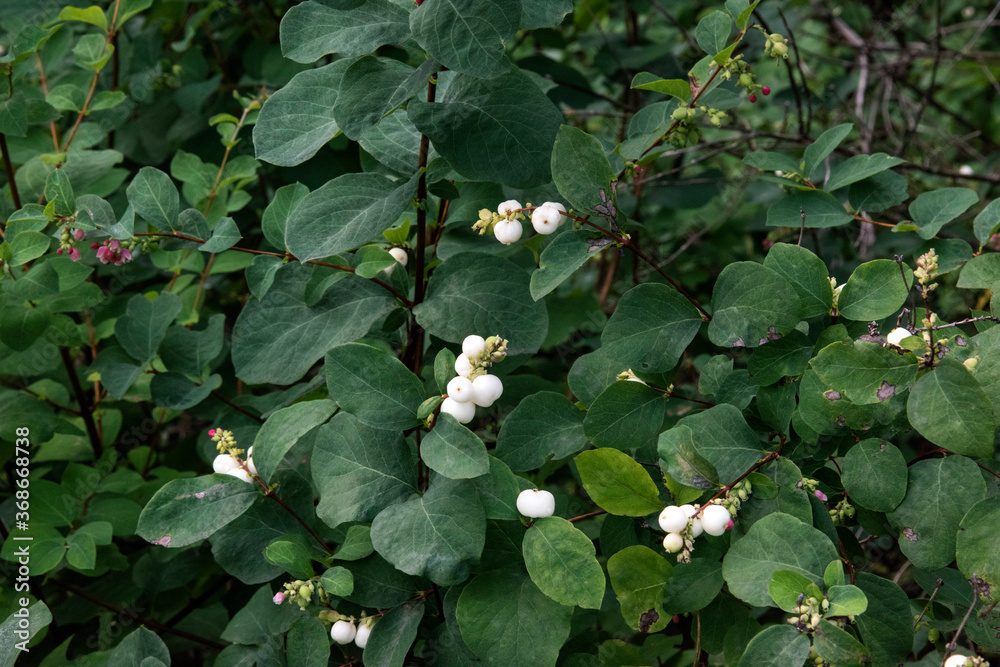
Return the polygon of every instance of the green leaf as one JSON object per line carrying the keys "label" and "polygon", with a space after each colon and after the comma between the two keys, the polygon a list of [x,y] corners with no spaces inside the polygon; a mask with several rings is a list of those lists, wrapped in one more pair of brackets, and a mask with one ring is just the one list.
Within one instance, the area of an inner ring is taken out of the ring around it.
{"label": "green leaf", "polygon": [[860,321],[882,320],[892,315],[904,304],[914,279],[911,269],[905,265],[900,265],[889,259],[878,259],[860,265],[852,274],[843,288],[838,299],[838,313],[848,319]]}
{"label": "green leaf", "polygon": [[485,514],[474,485],[470,480],[452,480],[442,477],[435,477],[424,495],[400,504],[391,505],[379,513],[372,523],[371,538],[376,551],[402,572],[427,578],[440,585],[456,584],[467,579],[474,565],[478,562],[485,543]]}
{"label": "green leaf", "polygon": [[864,591],[852,585],[836,585],[829,587],[826,593],[830,606],[827,616],[839,616],[858,615],[864,613],[868,607],[868,601]]}
{"label": "green leaf", "polygon": [[353,525],[348,528],[346,535],[336,552],[333,558],[339,560],[352,561],[367,557],[374,551],[370,537],[370,527],[365,525]]}
{"label": "green leaf", "polygon": [[[272,245],[281,250],[285,250],[285,231],[288,217],[305,196],[309,193],[309,189],[300,183],[296,183],[279,188],[275,193],[274,197],[265,210],[262,219],[261,225],[265,237]],[[259,154],[257,158],[266,159]],[[255,127],[259,127],[259,121]]]}
{"label": "green leaf", "polygon": [[[487,80],[459,74],[453,77],[440,104],[411,101],[407,108],[409,118],[420,131],[429,137],[438,153],[460,174],[470,180],[498,182],[512,187],[528,187],[545,183],[552,179],[550,164],[553,145],[562,122],[562,115],[550,100],[522,70],[515,68],[502,76]],[[516,104],[512,104],[511,91],[516,91]]]}
{"label": "green leaf", "polygon": [[695,34],[698,44],[709,56],[714,56],[726,48],[732,29],[732,18],[725,12],[717,10],[701,19],[697,26]]}
{"label": "green leaf", "polygon": [[416,469],[410,449],[404,442],[400,432],[375,429],[363,424],[350,414],[343,412],[335,416],[318,430],[311,463],[312,477],[319,490],[320,499],[316,511],[318,517],[333,528],[350,521],[370,522],[384,508],[407,499],[416,492]]}
{"label": "green leaf", "polygon": [[604,595],[605,579],[603,571],[596,559],[596,552],[592,541],[571,523],[559,517],[548,517],[535,520],[524,536],[523,553],[527,570],[532,580],[542,592],[555,601],[568,606],[576,605],[590,609],[599,609]]}
{"label": "green leaf", "polygon": [[599,395],[588,411],[584,421],[584,431],[588,440],[598,447],[611,447],[623,450],[647,446],[654,440],[661,429],[665,407],[664,396],[640,382],[619,381],[613,383]]}
{"label": "green leaf", "polygon": [[0,101],[0,133],[13,137],[22,137],[26,135],[28,124],[28,101],[22,92],[18,91],[11,97]]}
{"label": "green leaf", "polygon": [[587,212],[602,204],[604,199],[612,194],[612,183],[616,178],[599,140],[595,137],[577,128],[562,124],[558,131],[552,151],[552,169],[553,181],[559,192],[568,202],[572,209],[583,212]]}
{"label": "green leaf", "polygon": [[22,265],[41,256],[47,252],[51,241],[50,237],[40,232],[26,230],[18,233],[10,242],[10,256],[7,261],[12,265]]}
{"label": "green leaf", "polygon": [[258,255],[246,269],[245,274],[248,287],[252,295],[258,300],[262,299],[267,293],[274,281],[274,277],[278,270],[284,266],[283,258],[266,255]]}
{"label": "green leaf", "polygon": [[302,377],[331,347],[352,341],[364,335],[376,321],[380,322],[395,306],[396,301],[380,286],[355,276],[345,276],[325,291],[319,301],[310,307],[304,301],[307,276],[311,274],[312,268],[289,265],[276,275],[273,286],[261,300],[249,300],[235,323],[232,340],[232,359],[237,377],[248,383],[273,382],[277,384],[292,384]]}
{"label": "green leaf", "polygon": [[272,636],[284,634],[294,622],[304,616],[296,604],[275,605],[272,599],[273,593],[269,585],[260,587],[246,605],[234,614],[220,636],[222,640],[238,644],[248,645],[263,644],[271,640]]}
{"label": "green leaf", "polygon": [[853,216],[848,213],[840,202],[829,193],[817,190],[794,191],[768,209],[766,225],[770,227],[812,228],[827,228],[841,226],[853,220]]}
{"label": "green leaf", "polygon": [[883,512],[889,512],[896,508],[905,496],[907,487],[907,469],[904,457],[898,448],[891,443],[876,438],[872,438],[861,442],[851,448],[841,463],[843,485],[854,503],[871,510]]}
{"label": "green leaf", "polygon": [[996,558],[1000,544],[997,528],[1000,523],[1000,496],[979,501],[964,516],[959,527],[956,547],[958,568],[969,580],[976,576],[990,587],[986,595],[986,599],[996,599],[995,594],[1000,586],[1000,561]]}
{"label": "green leaf", "polygon": [[788,613],[794,612],[800,607],[799,596],[805,594],[807,598],[811,593],[811,589],[818,589],[813,581],[799,573],[789,570],[779,570],[774,572],[768,586],[768,593],[776,606]]}
{"label": "green leaf", "polygon": [[[4,316],[0,323],[0,342],[13,350],[20,352],[30,349],[49,326],[52,321],[52,314],[40,308],[33,308],[20,304],[17,299],[12,299],[2,305]],[[22,232],[19,236],[26,233]]]}
{"label": "green leaf", "polygon": [[222,217],[217,223],[211,238],[205,243],[200,246],[199,251],[211,253],[220,253],[234,246],[242,237],[238,227],[233,219],[229,217]]}
{"label": "green leaf", "polygon": [[[91,24],[96,26],[103,31],[107,32],[107,19],[103,10],[98,6],[92,6],[85,9],[73,7],[65,7],[61,9],[56,21],[77,21]],[[169,663],[169,660],[164,661]]]}
{"label": "green leaf", "polygon": [[795,290],[799,298],[799,315],[804,319],[828,314],[832,306],[833,289],[830,283],[828,270],[824,262],[812,252],[800,246],[782,243],[776,243],[769,251],[763,263],[765,267],[774,271],[783,277]]}
{"label": "green leaf", "polygon": [[835,546],[822,532],[787,514],[775,512],[754,523],[744,537],[731,546],[723,561],[723,575],[731,593],[745,602],[754,606],[774,606],[767,589],[773,573],[779,570],[789,570],[801,574],[817,585],[821,585],[826,565],[838,556]]}
{"label": "green leaf", "polygon": [[891,525],[900,531],[898,540],[902,553],[912,561],[915,567],[930,569],[945,567],[955,559],[956,537],[961,519],[973,505],[984,498],[986,491],[985,483],[975,463],[970,459],[960,456],[949,456],[941,459],[921,460],[909,467],[908,486],[906,496],[896,509],[887,515]]}
{"label": "green leaf", "polygon": [[601,448],[583,452],[576,457],[575,462],[584,487],[591,498],[597,505],[611,514],[640,517],[659,512],[664,507],[655,484],[643,467],[629,456],[615,449]]}
{"label": "green leaf", "polygon": [[910,602],[903,590],[890,580],[867,572],[858,572],[856,583],[868,599],[868,611],[855,618],[862,641],[871,653],[873,665],[894,665],[904,661],[913,647],[913,614],[910,610]]}
{"label": "green leaf", "polygon": [[[334,117],[334,110],[343,76],[351,61],[345,58],[323,67],[299,72],[286,84],[267,99],[261,109],[253,130],[253,140],[256,158],[280,166],[292,166],[302,163],[314,156],[318,150],[339,133],[340,128]],[[270,207],[274,206],[279,194],[289,188],[304,189],[300,184],[280,188]]]}
{"label": "green leaf", "polygon": [[686,427],[694,433],[694,445],[698,454],[706,459],[718,471],[719,481],[728,483],[738,477],[764,456],[764,451],[757,436],[748,426],[739,409],[729,404],[715,406],[699,413],[682,418],[675,427],[660,434],[658,447],[661,458],[666,459],[666,454],[674,444],[674,439],[682,433],[675,433],[679,427]]}
{"label": "green leaf", "polygon": [[557,27],[562,22],[565,15],[573,11],[573,0],[543,0],[532,2],[522,3],[522,11],[520,25],[521,29],[530,30],[541,28]]}
{"label": "green leaf", "polygon": [[844,630],[826,620],[821,620],[814,634],[814,647],[819,656],[829,663],[838,665],[838,667],[862,667],[870,662],[870,656],[864,646]]}
{"label": "green leaf", "polygon": [[797,304],[798,298],[794,288],[781,275],[766,267],[753,262],[734,262],[725,267],[716,282],[713,293],[714,312],[708,330],[710,340],[717,345],[728,347],[756,347],[764,344],[778,335],[783,335],[794,329],[800,320],[797,307],[790,307],[790,304]]}
{"label": "green leaf", "polygon": [[152,301],[144,295],[137,295],[129,299],[125,314],[115,322],[115,335],[122,348],[138,361],[146,362],[153,358],[170,325],[181,311],[181,299],[173,293],[162,292]]}
{"label": "green leaf", "polygon": [[[662,555],[645,546],[633,545],[615,553],[608,559],[607,568],[610,581],[620,604],[622,615],[629,627],[649,633],[654,633],[664,629],[671,618],[664,612],[662,604],[662,590],[671,575],[673,568],[669,561]],[[651,610],[659,617],[654,620],[651,616],[646,616]]]}
{"label": "green leaf", "polygon": [[542,466],[549,458],[557,460],[574,454],[586,446],[583,423],[585,414],[562,395],[552,392],[539,392],[525,397],[505,420],[498,436],[495,455],[514,470],[519,471],[533,470]]}
{"label": "green leaf", "polygon": [[905,162],[903,159],[890,156],[884,153],[877,153],[873,155],[855,155],[835,167],[825,185],[825,190],[832,192],[838,189],[879,173]]}
{"label": "green leaf", "polygon": [[539,268],[532,272],[530,282],[530,293],[533,299],[537,301],[552,291],[570,277],[591,257],[607,247],[608,243],[603,239],[595,239],[589,231],[568,229],[558,234],[543,249],[539,258]]}
{"label": "green leaf", "polygon": [[620,362],[623,370],[630,368],[640,373],[659,373],[668,371],[674,367],[700,328],[703,320],[697,309],[682,295],[674,289],[663,284],[649,283],[632,288],[620,299],[614,313],[603,330],[601,338],[603,351],[610,357]]}
{"label": "green leaf", "polygon": [[859,211],[865,211],[870,213],[884,211],[900,204],[909,199],[907,178],[900,174],[889,171],[884,171],[853,184],[849,190],[848,197],[851,207]]}
{"label": "green leaf", "polygon": [[336,404],[330,400],[311,400],[296,403],[271,414],[261,427],[253,441],[253,460],[259,476],[264,483],[269,483],[287,453],[301,437],[317,426],[327,421],[337,408]]}
{"label": "green leaf", "polygon": [[150,384],[150,390],[152,401],[159,406],[176,410],[185,410],[197,405],[210,395],[211,391],[221,385],[221,376],[213,375],[200,384],[194,382],[182,374],[172,372],[156,373]]}
{"label": "green leaf", "polygon": [[287,653],[287,664],[296,667],[327,667],[330,657],[330,641],[325,625],[316,616],[308,615],[302,615],[289,627],[286,639]]}
{"label": "green leaf", "polygon": [[974,232],[976,237],[980,243],[980,250],[989,241],[992,236],[1000,231],[1000,199],[996,199],[991,202],[978,214],[974,220]]}
{"label": "green leaf", "polygon": [[108,43],[106,35],[90,34],[82,36],[73,48],[74,60],[75,64],[81,68],[88,69],[96,73],[103,69],[111,57],[115,47]]}
{"label": "green leaf", "polygon": [[370,173],[349,173],[335,178],[316,190],[307,194],[289,214],[285,234],[285,245],[301,262],[333,255],[381,238],[382,232],[391,226],[410,204],[417,185],[415,178],[398,186],[384,176]]}
{"label": "green leaf", "polygon": [[770,626],[757,634],[751,639],[738,663],[739,667],[787,667],[792,665],[799,667],[804,664],[809,655],[811,644],[807,635],[801,633],[795,628],[786,624]]}
{"label": "green leaf", "polygon": [[811,362],[812,368],[827,387],[845,396],[854,404],[861,405],[882,402],[908,389],[916,378],[918,361],[912,352],[901,354],[894,350],[869,341],[856,341],[852,343],[836,342],[824,347]]}
{"label": "green leaf", "polygon": [[75,197],[73,188],[65,170],[57,169],[49,173],[46,179],[44,191],[45,199],[54,206],[54,214],[71,217],[75,211]]}
{"label": "green leaf", "polygon": [[211,362],[217,358],[223,349],[224,341],[225,315],[217,314],[211,316],[206,327],[202,330],[193,330],[180,325],[173,325],[168,328],[159,346],[159,356],[168,370],[199,378]]}
{"label": "green leaf", "polygon": [[704,609],[717,597],[723,586],[722,565],[713,558],[696,558],[687,563],[680,563],[674,567],[673,572],[663,589],[663,607],[666,613],[672,615],[692,612]]}
{"label": "green leaf", "polygon": [[328,569],[322,574],[319,580],[320,585],[330,594],[337,597],[344,597],[348,596],[353,592],[354,586],[354,581],[352,573],[344,567],[337,566]]}
{"label": "green leaf", "polygon": [[269,543],[264,550],[264,557],[268,562],[281,568],[295,578],[300,579],[311,579],[315,574],[311,564],[312,554],[303,537],[299,535],[292,535],[281,537]]}
{"label": "green leaf", "polygon": [[310,63],[327,54],[338,53],[343,57],[367,54],[386,44],[401,44],[410,37],[409,18],[406,10],[389,0],[367,0],[361,5],[350,3],[342,9],[314,0],[308,0],[289,9],[282,19],[280,26],[280,38],[282,53],[285,57],[300,63]]}
{"label": "green leaf", "polygon": [[396,262],[395,258],[389,253],[381,247],[373,245],[361,247],[355,254],[355,273],[361,277],[370,279],[375,277],[380,273],[395,266]]}
{"label": "green leaf", "polygon": [[373,627],[369,641],[364,650],[364,666],[369,667],[402,667],[417,636],[418,628],[424,615],[425,605],[423,601],[405,603],[388,611]]}
{"label": "green leaf", "polygon": [[805,371],[813,355],[813,345],[806,336],[797,330],[793,330],[778,340],[771,341],[755,349],[747,362],[747,369],[751,381],[761,386],[772,385],[783,377],[794,377]]}
{"label": "green leaf", "polygon": [[661,79],[647,72],[641,72],[634,77],[630,87],[634,89],[648,90],[668,95],[686,102],[691,96],[691,87],[689,81],[682,79]]}
{"label": "green leaf", "polygon": [[932,370],[925,373],[912,388],[907,403],[907,415],[914,428],[922,435],[935,444],[959,454],[984,457],[992,456],[994,439],[997,423],[989,397],[974,375],[959,361],[946,357]]}
{"label": "green leaf", "polygon": [[[661,459],[664,472],[681,485],[698,489],[707,489],[719,486],[719,476],[713,465],[704,457],[700,455],[694,441],[694,433],[689,426],[677,425],[667,433],[661,434],[658,447],[658,453]],[[678,491],[671,486],[671,495],[679,495]]]}
{"label": "green leaf", "polygon": [[325,368],[329,395],[343,410],[352,414],[361,422],[370,426],[385,429],[406,429],[418,424],[417,409],[424,398],[423,383],[395,357],[381,349],[360,343],[349,343],[332,348],[326,355]]}
{"label": "green leaf", "polygon": [[161,638],[154,632],[144,627],[140,627],[127,635],[110,653],[108,661],[124,667],[150,667],[159,663],[166,665],[171,665],[170,651]]}
{"label": "green leaf", "polygon": [[934,190],[920,194],[909,206],[909,212],[914,224],[918,227],[917,234],[924,239],[933,238],[941,229],[944,225],[952,221],[979,201],[978,194],[973,189],[952,187]]}
{"label": "green leaf", "polygon": [[497,77],[509,70],[510,66],[505,57],[505,42],[514,36],[521,17],[521,0],[434,0],[410,13],[410,28],[415,39],[433,58],[448,68],[464,74],[486,79]]}
{"label": "green leaf", "polygon": [[548,598],[519,567],[479,574],[464,588],[458,602],[457,617],[462,639],[484,663],[493,667],[550,667],[555,664],[561,648],[569,637],[573,610]]}
{"label": "green leaf", "polygon": [[437,268],[428,282],[425,301],[413,309],[418,322],[427,332],[448,342],[460,344],[470,332],[480,332],[484,335],[498,335],[510,341],[508,355],[534,354],[540,347],[548,330],[548,318],[545,303],[534,301],[530,295],[528,274],[515,264],[503,258],[479,253],[460,253],[450,257]]}
{"label": "green leaf", "polygon": [[805,149],[803,161],[803,174],[808,178],[816,168],[847,136],[853,128],[852,123],[845,123],[827,130],[814,142]]}
{"label": "green leaf", "polygon": [[[369,128],[377,125],[382,118],[404,103],[419,90],[425,88],[431,72],[429,67],[422,67],[419,71],[397,60],[364,55],[352,63],[343,74],[334,114],[337,124],[348,138],[356,140]],[[434,65],[434,61],[425,61],[425,64]]]}
{"label": "green leaf", "polygon": [[973,289],[990,289],[993,284],[1000,280],[1000,253],[990,253],[980,255],[969,260],[962,269],[957,284],[958,288]]}
{"label": "green leaf", "polygon": [[478,477],[473,480],[483,504],[487,519],[513,521],[519,521],[521,516],[516,506],[516,499],[523,487],[531,488],[530,483],[519,476],[515,476],[503,462],[493,456],[489,456],[489,473]]}
{"label": "green leaf", "polygon": [[135,212],[155,227],[162,230],[174,230],[179,212],[179,193],[168,175],[161,171],[152,167],[142,167],[126,190],[128,200]]}
{"label": "green leaf", "polygon": [[171,548],[180,548],[197,542],[209,536],[247,511],[259,493],[259,485],[248,483],[230,476],[213,474],[194,478],[172,480],[157,491],[146,505],[139,518],[136,534],[154,544]]}
{"label": "green leaf", "polygon": [[754,2],[749,4],[744,10],[734,17],[735,19],[737,29],[744,32],[749,22],[750,17],[755,9],[760,4],[761,0],[757,0]]}
{"label": "green leaf", "polygon": [[425,436],[421,444],[421,458],[429,468],[446,477],[453,479],[466,479],[478,477],[489,472],[490,464],[485,446],[478,436],[461,424],[451,414],[441,413],[435,420],[433,429]]}

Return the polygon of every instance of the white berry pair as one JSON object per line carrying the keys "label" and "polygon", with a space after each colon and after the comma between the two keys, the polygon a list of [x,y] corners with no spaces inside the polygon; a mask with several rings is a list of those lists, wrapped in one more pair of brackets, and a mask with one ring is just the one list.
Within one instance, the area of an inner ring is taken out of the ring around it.
{"label": "white berry pair", "polygon": [[220,454],[213,460],[213,469],[215,473],[231,475],[247,483],[253,482],[251,475],[257,475],[257,470],[252,459],[252,453],[253,447],[251,446],[247,452],[246,470],[242,466],[242,461],[238,458],[229,454]]}
{"label": "white berry pair", "polygon": [[684,533],[687,529],[690,521],[691,537],[696,538],[703,532],[715,536],[721,536],[731,524],[731,516],[728,510],[721,505],[712,504],[703,508],[697,517],[693,516],[699,511],[696,506],[687,504],[680,506],[667,506],[659,516],[659,527],[667,533],[663,541],[663,546],[666,551],[673,553],[680,551],[684,546]]}
{"label": "white berry pair", "polygon": [[334,642],[341,645],[345,645],[353,641],[358,647],[363,649],[367,644],[371,631],[371,627],[364,622],[359,626],[355,626],[353,622],[348,620],[339,620],[332,625],[331,632],[331,637]]}

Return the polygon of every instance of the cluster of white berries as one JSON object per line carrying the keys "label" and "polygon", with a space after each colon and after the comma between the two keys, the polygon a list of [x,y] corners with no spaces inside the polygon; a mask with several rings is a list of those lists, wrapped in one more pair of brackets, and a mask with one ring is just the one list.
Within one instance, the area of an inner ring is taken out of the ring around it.
{"label": "cluster of white berries", "polygon": [[501,380],[495,376],[487,374],[486,369],[494,363],[501,361],[506,357],[507,341],[497,336],[492,336],[486,339],[477,335],[470,335],[465,338],[462,345],[462,353],[456,359],[454,367],[457,374],[447,385],[447,397],[441,403],[441,412],[450,414],[461,423],[466,424],[474,418],[476,406],[488,408],[502,395],[503,387]]}
{"label": "cluster of white berries", "polygon": [[549,517],[553,515],[555,507],[555,500],[553,494],[545,490],[541,490],[537,489],[528,489],[521,492],[516,501],[516,506],[519,512],[524,516],[532,519]]}
{"label": "cluster of white berries", "polygon": [[721,504],[710,504],[699,510],[698,506],[687,504],[679,506],[669,505],[660,513],[658,521],[661,529],[667,533],[663,541],[663,547],[668,553],[689,552],[693,547],[693,539],[698,537],[702,532],[718,537],[734,525],[729,510]]}
{"label": "cluster of white berries", "polygon": [[[330,609],[324,609],[317,614],[321,620],[332,623],[330,635],[332,640],[338,644],[345,645],[353,641],[358,647],[363,649],[367,644],[375,619],[374,617],[366,617],[363,613],[356,626],[354,616],[347,616]],[[322,586],[317,586],[315,581],[307,581],[297,580],[284,583],[284,590],[276,593],[273,597],[274,604],[280,605],[287,601],[297,603],[302,612],[308,607],[314,594],[318,594],[321,603],[328,603],[329,595]]]}
{"label": "cluster of white berries", "polygon": [[362,618],[357,627],[352,619],[345,619],[336,621],[331,628],[331,638],[336,644],[345,645],[353,642],[360,648],[365,648],[368,642],[371,633],[373,618]]}
{"label": "cluster of white berries", "polygon": [[[482,234],[491,228],[497,240],[506,245],[510,245],[520,239],[523,229],[520,221],[524,216],[522,212],[524,208],[532,208],[530,203],[525,207],[515,200],[508,200],[501,203],[495,213],[486,208],[479,211],[479,221],[472,226]],[[545,235],[552,234],[567,220],[565,205],[557,202],[545,202],[531,212],[531,223],[537,233]]]}
{"label": "cluster of white berries", "polygon": [[252,446],[246,451],[247,457],[245,462],[239,457],[244,451],[236,447],[236,441],[231,431],[220,429],[211,429],[208,433],[212,440],[217,443],[217,448],[220,453],[213,461],[213,469],[216,473],[229,475],[251,484],[258,472],[252,459]]}

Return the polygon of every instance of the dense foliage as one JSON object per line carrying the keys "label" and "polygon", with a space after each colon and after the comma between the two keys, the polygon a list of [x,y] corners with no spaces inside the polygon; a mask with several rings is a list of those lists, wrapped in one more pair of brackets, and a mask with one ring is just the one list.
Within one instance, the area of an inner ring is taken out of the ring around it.
{"label": "dense foliage", "polygon": [[71,665],[562,665],[896,666],[981,665],[1000,652],[1000,461],[996,460],[1000,383],[998,154],[995,11],[956,1],[845,3],[623,0],[113,0],[103,6],[0,0],[0,184],[0,458],[3,468],[0,664]]}

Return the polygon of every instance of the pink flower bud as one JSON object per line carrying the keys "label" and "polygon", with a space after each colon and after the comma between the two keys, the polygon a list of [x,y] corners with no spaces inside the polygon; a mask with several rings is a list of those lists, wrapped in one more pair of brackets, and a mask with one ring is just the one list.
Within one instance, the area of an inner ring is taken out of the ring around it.
{"label": "pink flower bud", "polygon": [[122,249],[120,253],[122,258],[124,262],[132,261],[132,254],[130,249]]}
{"label": "pink flower bud", "polygon": [[207,432],[210,437],[214,437],[216,433],[216,431],[215,429],[211,429]]}
{"label": "pink flower bud", "polygon": [[80,261],[81,257],[80,251],[76,248],[71,248],[68,252],[70,259],[75,262]]}
{"label": "pink flower bud", "polygon": [[85,234],[84,230],[80,229],[74,229],[72,232],[73,237],[77,240],[83,240]]}
{"label": "pink flower bud", "polygon": [[734,526],[735,525],[733,520],[731,519],[727,522],[726,526],[726,530],[731,530]]}
{"label": "pink flower bud", "polygon": [[828,497],[821,491],[817,489],[814,493],[814,496],[825,503],[828,499]]}
{"label": "pink flower bud", "polygon": [[273,600],[274,604],[279,605],[283,603],[285,599],[285,593],[279,591],[273,596]]}
{"label": "pink flower bud", "polygon": [[120,242],[116,239],[112,239],[108,244],[109,249],[113,251],[117,251],[120,247]]}

